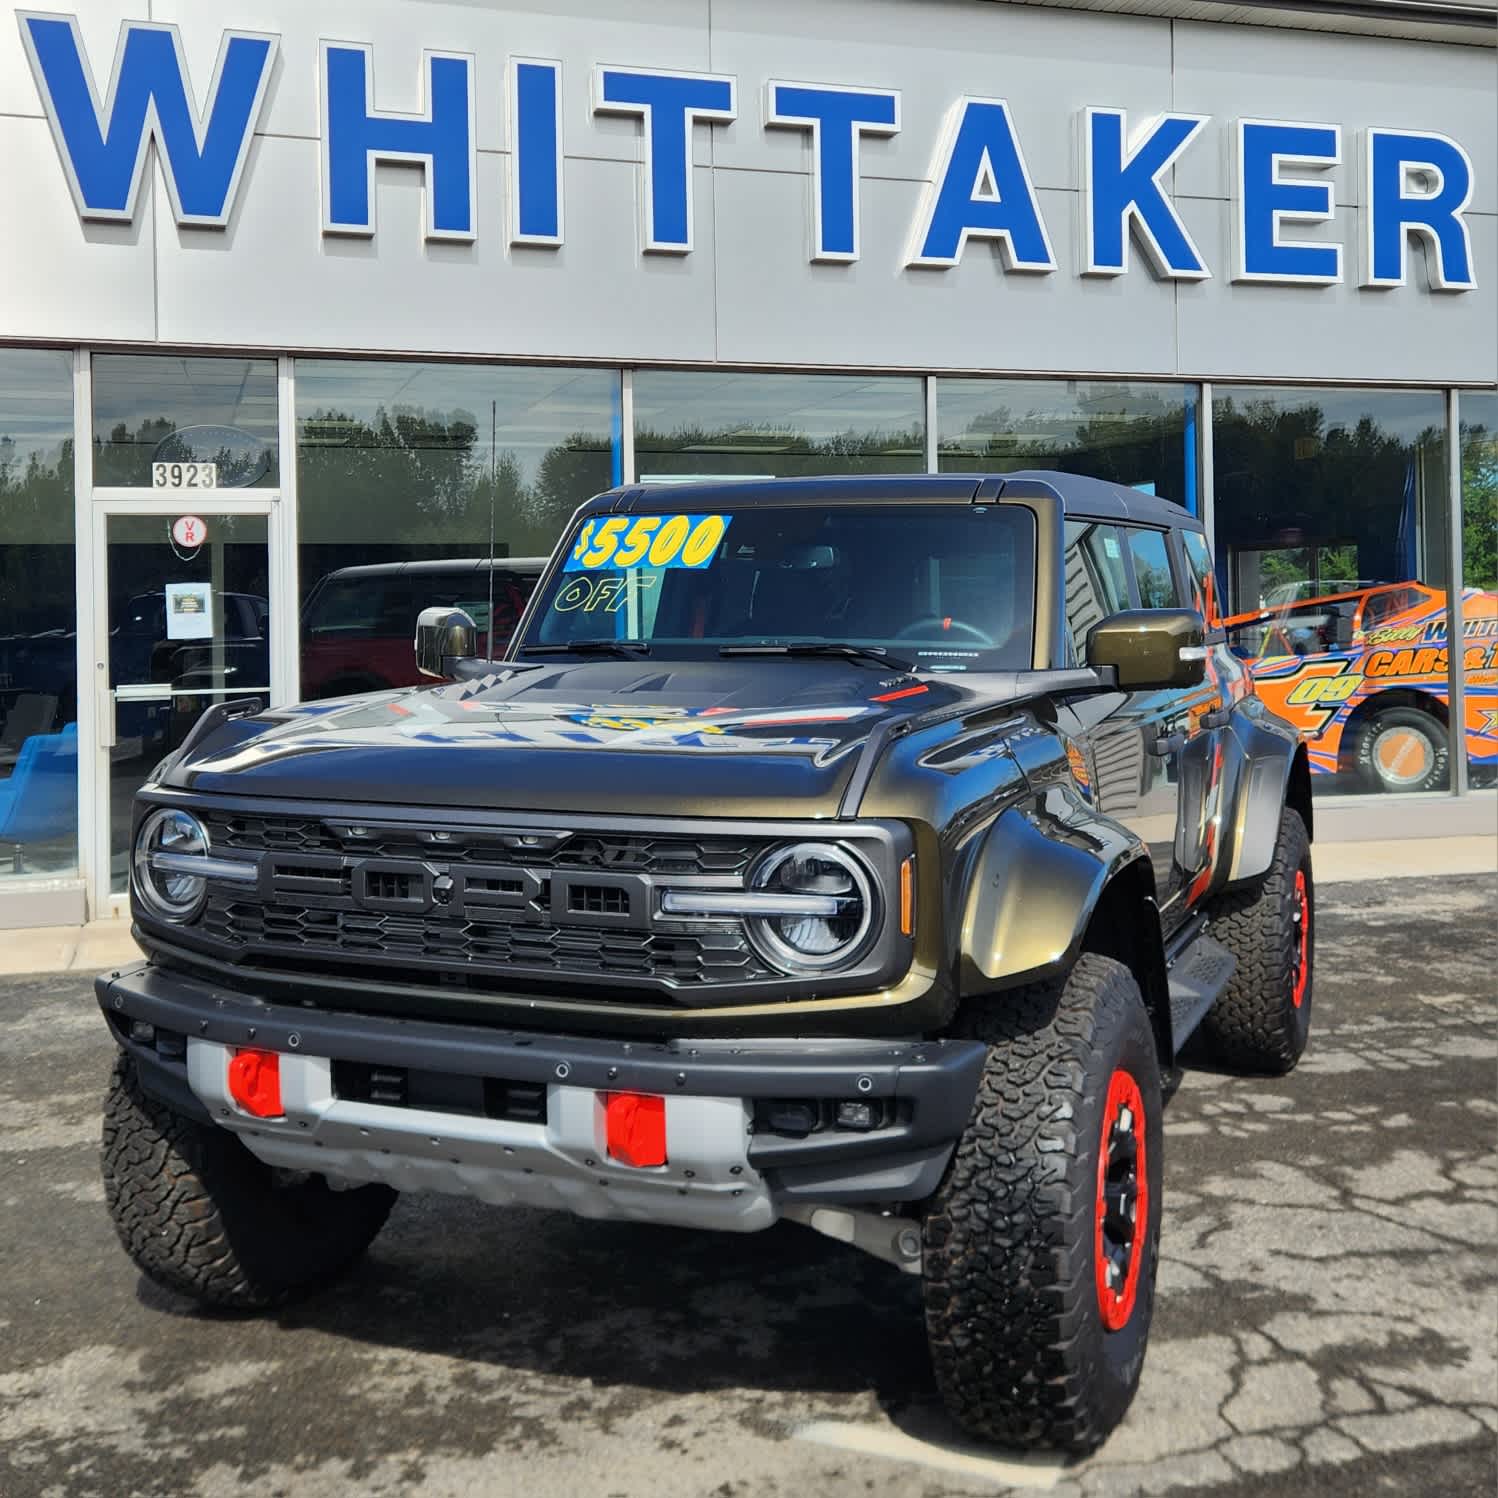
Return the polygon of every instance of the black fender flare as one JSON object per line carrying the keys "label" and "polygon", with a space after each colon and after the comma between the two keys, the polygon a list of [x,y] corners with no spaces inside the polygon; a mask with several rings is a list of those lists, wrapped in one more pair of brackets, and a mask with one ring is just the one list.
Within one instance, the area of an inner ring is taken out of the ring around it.
{"label": "black fender flare", "polygon": [[958,989],[963,997],[1021,984],[1074,962],[1104,889],[1129,865],[1149,857],[1147,848],[1129,830],[1097,813],[1072,793],[1056,786],[1036,802],[1008,808],[988,827],[975,851],[960,899],[961,922],[958,934]]}
{"label": "black fender flare", "polygon": [[1238,887],[1264,876],[1271,867],[1283,808],[1288,804],[1301,815],[1309,838],[1313,833],[1308,754],[1296,730],[1266,709],[1256,698],[1238,706],[1225,733],[1224,794],[1219,866],[1223,888]]}

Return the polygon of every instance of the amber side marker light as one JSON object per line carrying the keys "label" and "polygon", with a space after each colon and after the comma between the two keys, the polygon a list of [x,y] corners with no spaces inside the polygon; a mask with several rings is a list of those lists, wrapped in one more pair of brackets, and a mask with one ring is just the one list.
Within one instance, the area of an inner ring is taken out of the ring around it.
{"label": "amber side marker light", "polygon": [[908,937],[913,934],[914,918],[914,856],[910,855],[901,863],[899,879],[900,925],[901,934]]}
{"label": "amber side marker light", "polygon": [[283,1117],[278,1053],[259,1049],[240,1049],[235,1052],[228,1066],[228,1090],[235,1103],[247,1113],[260,1118]]}

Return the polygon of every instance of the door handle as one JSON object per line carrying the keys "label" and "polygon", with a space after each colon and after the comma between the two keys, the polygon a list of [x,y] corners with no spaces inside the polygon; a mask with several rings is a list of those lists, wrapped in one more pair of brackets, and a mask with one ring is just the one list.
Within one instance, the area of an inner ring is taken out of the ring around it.
{"label": "door handle", "polygon": [[1232,710],[1228,706],[1212,710],[1204,714],[1200,721],[1203,728],[1209,730],[1215,730],[1226,726],[1231,722]]}
{"label": "door handle", "polygon": [[1153,742],[1150,751],[1152,755],[1163,758],[1172,756],[1184,750],[1188,738],[1184,732],[1177,731],[1157,737]]}
{"label": "door handle", "polygon": [[116,718],[116,699],[115,692],[102,684],[97,691],[96,702],[96,711],[99,749],[110,750],[116,746],[117,733]]}

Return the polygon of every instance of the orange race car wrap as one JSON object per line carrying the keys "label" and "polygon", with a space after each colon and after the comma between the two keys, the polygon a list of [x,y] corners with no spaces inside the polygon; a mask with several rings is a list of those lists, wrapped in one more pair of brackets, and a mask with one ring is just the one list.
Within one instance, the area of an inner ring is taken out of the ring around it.
{"label": "orange race car wrap", "polygon": [[[1313,774],[1348,772],[1361,731],[1394,704],[1433,714],[1444,723],[1449,718],[1447,594],[1423,584],[1407,582],[1367,587],[1232,616],[1223,621],[1236,653],[1248,660],[1258,693],[1276,713],[1295,725],[1306,742]],[[1498,594],[1469,588],[1463,592],[1465,747],[1474,771],[1484,778],[1498,771]],[[1379,745],[1385,770],[1398,770],[1397,758],[1409,748],[1396,734]]]}

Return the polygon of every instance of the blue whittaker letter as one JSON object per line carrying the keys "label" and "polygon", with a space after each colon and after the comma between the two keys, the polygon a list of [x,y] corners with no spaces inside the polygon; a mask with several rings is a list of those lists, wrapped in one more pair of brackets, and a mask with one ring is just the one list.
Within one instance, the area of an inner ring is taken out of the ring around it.
{"label": "blue whittaker letter", "polygon": [[1317,285],[1335,284],[1342,279],[1342,247],[1341,243],[1283,239],[1280,230],[1285,222],[1321,223],[1334,217],[1333,189],[1329,181],[1284,180],[1280,169],[1285,165],[1323,171],[1341,161],[1339,127],[1241,119],[1237,124],[1236,241],[1235,280]]}
{"label": "blue whittaker letter", "polygon": [[[1473,191],[1472,162],[1463,148],[1447,136],[1424,132],[1369,129],[1366,133],[1364,158],[1365,202],[1364,286],[1396,286],[1405,283],[1408,236],[1417,235],[1424,243],[1430,288],[1437,290],[1470,290],[1476,286],[1468,227],[1464,215]],[[1423,178],[1418,191],[1411,192],[1412,176]]]}
{"label": "blue whittaker letter", "polygon": [[563,241],[562,140],[560,108],[561,66],[558,62],[511,58],[509,71],[510,193],[510,243],[557,246]]}
{"label": "blue whittaker letter", "polygon": [[427,238],[469,240],[474,237],[475,193],[472,62],[467,56],[427,53],[426,110],[420,114],[379,111],[372,106],[371,49],[364,45],[323,43],[324,232],[371,235],[375,232],[373,190],[376,161],[415,163],[426,171]]}
{"label": "blue whittaker letter", "polygon": [[81,218],[133,222],[149,146],[154,142],[176,221],[183,225],[223,227],[231,214],[279,41],[268,35],[225,31],[205,122],[189,83],[176,26],[140,22],[123,24],[114,72],[103,95],[109,102],[108,119],[101,118],[99,99],[75,19],[21,13],[22,38]]}
{"label": "blue whittaker letter", "polygon": [[813,142],[814,210],[813,260],[855,262],[860,254],[859,145],[862,134],[889,136],[899,131],[899,94],[894,91],[772,82],[768,86],[767,124],[811,129]]}
{"label": "blue whittaker letter", "polygon": [[913,266],[942,267],[957,265],[969,237],[997,240],[1009,270],[1054,271],[1055,260],[1025,163],[1004,100],[962,98],[949,115],[907,263]]}
{"label": "blue whittaker letter", "polygon": [[1199,281],[1210,274],[1163,185],[1164,176],[1206,124],[1206,116],[1169,113],[1157,120],[1126,146],[1126,116],[1123,110],[1091,108],[1084,111],[1083,215],[1084,235],[1083,274],[1110,276],[1124,274],[1129,268],[1129,227],[1138,233],[1158,276]]}
{"label": "blue whittaker letter", "polygon": [[698,120],[732,121],[736,116],[735,79],[724,75],[655,72],[599,66],[595,73],[594,112],[634,115],[643,119],[645,139],[645,250],[684,253],[692,249],[693,214],[692,209],[691,122]]}

